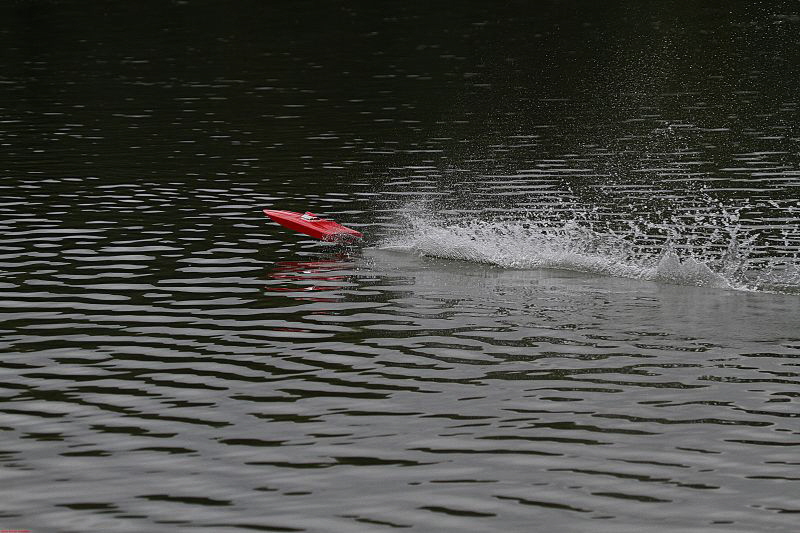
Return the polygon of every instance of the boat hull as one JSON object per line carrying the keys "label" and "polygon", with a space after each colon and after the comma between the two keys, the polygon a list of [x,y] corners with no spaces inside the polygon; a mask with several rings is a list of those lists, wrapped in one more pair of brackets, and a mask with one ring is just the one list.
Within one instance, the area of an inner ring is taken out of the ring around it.
{"label": "boat hull", "polygon": [[327,241],[351,240],[363,238],[362,233],[337,223],[337,222],[327,219],[318,217],[310,213],[302,213],[280,210],[272,210],[264,209],[264,214],[277,223],[291,230],[308,235],[314,238]]}

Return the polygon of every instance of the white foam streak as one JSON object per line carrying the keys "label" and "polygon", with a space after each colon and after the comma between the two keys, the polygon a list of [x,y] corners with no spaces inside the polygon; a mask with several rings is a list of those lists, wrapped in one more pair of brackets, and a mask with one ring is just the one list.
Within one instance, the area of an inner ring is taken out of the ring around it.
{"label": "white foam streak", "polygon": [[638,241],[642,232],[633,231],[624,235],[596,231],[586,224],[573,221],[565,223],[526,221],[488,221],[472,220],[448,222],[433,219],[427,214],[405,212],[402,234],[385,240],[382,247],[435,257],[484,263],[510,268],[553,268],[675,284],[742,290],[767,290],[796,293],[796,283],[783,278],[784,289],[775,290],[760,283],[761,275],[748,270],[749,264],[747,241],[738,242],[735,227],[727,235],[727,248],[709,248],[673,245],[674,239]]}

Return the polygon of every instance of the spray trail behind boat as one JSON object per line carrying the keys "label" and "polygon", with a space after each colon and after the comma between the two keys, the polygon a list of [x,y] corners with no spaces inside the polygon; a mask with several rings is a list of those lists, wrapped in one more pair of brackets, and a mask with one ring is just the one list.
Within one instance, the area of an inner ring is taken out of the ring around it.
{"label": "spray trail behind boat", "polygon": [[442,216],[425,207],[410,205],[401,211],[399,230],[382,242],[381,247],[435,257],[484,263],[507,268],[554,268],[675,284],[742,290],[755,290],[800,294],[800,271],[796,257],[765,257],[757,245],[758,234],[742,228],[738,221],[738,213],[721,209],[715,217],[705,213],[660,223],[630,221],[625,228],[612,228],[588,217],[561,222],[550,217],[533,218],[522,214],[501,219],[483,219],[473,216]]}

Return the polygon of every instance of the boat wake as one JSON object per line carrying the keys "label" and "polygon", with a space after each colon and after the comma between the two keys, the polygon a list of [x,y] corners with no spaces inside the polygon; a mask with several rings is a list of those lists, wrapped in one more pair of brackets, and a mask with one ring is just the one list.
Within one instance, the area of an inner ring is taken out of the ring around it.
{"label": "boat wake", "polygon": [[431,211],[406,208],[401,213],[402,221],[397,232],[383,241],[379,247],[434,257],[483,263],[508,268],[531,269],[540,268],[559,269],[667,283],[727,289],[800,294],[800,269],[796,258],[771,258],[760,256],[754,244],[756,238],[735,225],[715,227],[702,238],[694,232],[672,224],[629,223],[624,231],[597,228],[588,220],[572,220],[564,223],[548,219],[517,218],[498,220],[462,219],[448,220],[444,217],[432,215]]}

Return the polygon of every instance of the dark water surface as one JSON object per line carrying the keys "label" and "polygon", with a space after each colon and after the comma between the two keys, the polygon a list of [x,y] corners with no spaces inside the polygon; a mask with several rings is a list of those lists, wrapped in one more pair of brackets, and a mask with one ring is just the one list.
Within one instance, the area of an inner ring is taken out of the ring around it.
{"label": "dark water surface", "polygon": [[[0,528],[71,532],[208,531],[599,531],[797,531],[800,496],[800,121],[800,11],[796,3],[568,2],[431,4],[286,2],[15,2],[0,4],[0,298],[0,475]],[[262,217],[263,208],[312,210],[349,224],[368,235],[363,247],[343,248],[291,234]]]}

